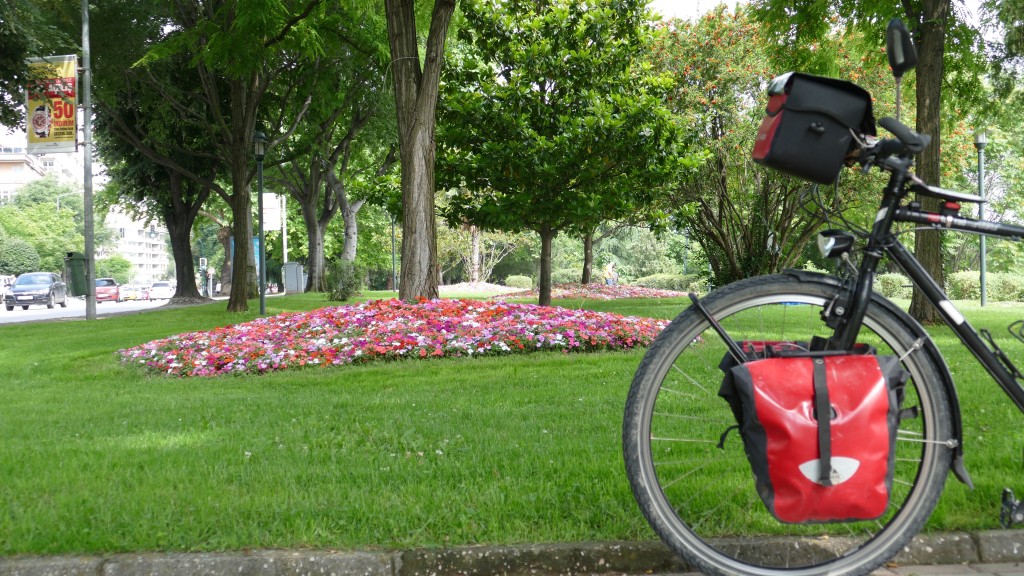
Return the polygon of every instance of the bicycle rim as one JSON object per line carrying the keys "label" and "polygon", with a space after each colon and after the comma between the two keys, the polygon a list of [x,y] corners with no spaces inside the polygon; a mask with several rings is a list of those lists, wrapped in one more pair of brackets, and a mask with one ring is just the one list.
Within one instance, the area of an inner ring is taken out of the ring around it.
{"label": "bicycle rim", "polygon": [[[763,575],[866,574],[892,556],[920,529],[937,502],[949,465],[950,451],[942,442],[949,438],[948,400],[937,386],[939,369],[895,315],[874,304],[869,309],[859,341],[876,347],[879,354],[900,356],[910,375],[904,407],[917,407],[918,417],[900,422],[891,500],[886,514],[874,521],[797,525],[779,523],[766,509],[755,490],[754,480],[739,435],[726,436],[723,447],[718,447],[726,430],[737,422],[729,407],[717,394],[722,375],[719,365],[726,352],[725,344],[695,310],[684,311],[652,346],[638,370],[629,396],[624,427],[624,446],[628,474],[640,507],[654,529],[670,547],[706,573]],[[725,288],[704,300],[704,304],[734,340],[809,341],[811,337],[830,335],[819,314],[837,290],[833,285],[801,282],[782,276],[743,281]]]}

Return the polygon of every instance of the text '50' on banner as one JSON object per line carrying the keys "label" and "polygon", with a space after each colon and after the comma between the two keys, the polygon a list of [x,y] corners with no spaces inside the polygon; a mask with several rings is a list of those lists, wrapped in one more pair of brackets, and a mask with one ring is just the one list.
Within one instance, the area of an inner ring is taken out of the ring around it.
{"label": "text '50' on banner", "polygon": [[35,80],[28,90],[27,99],[27,119],[28,137],[27,152],[31,154],[70,152],[76,152],[77,136],[77,57],[73,55],[32,58],[28,61]]}

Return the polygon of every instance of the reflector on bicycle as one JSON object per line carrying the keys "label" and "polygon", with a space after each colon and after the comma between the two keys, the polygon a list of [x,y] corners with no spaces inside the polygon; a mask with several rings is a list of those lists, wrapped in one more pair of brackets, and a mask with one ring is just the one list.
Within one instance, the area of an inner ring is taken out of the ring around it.
{"label": "reflector on bicycle", "polygon": [[736,417],[748,459],[753,470],[757,492],[769,511],[782,523],[806,523],[869,520],[882,516],[888,506],[894,470],[896,437],[903,386],[907,376],[896,357],[875,355],[871,348],[859,345],[852,353],[823,355],[815,352],[793,353],[806,347],[796,343],[745,342],[741,344],[751,360],[738,365],[730,355],[721,362],[725,375],[719,394],[729,402]]}
{"label": "reflector on bicycle", "polygon": [[862,88],[850,82],[791,72],[773,79],[769,86],[769,100],[765,117],[758,133],[752,156],[754,161],[801,178],[824,184],[833,182],[839,174],[847,155],[855,146],[853,132],[860,137],[876,134],[870,94]]}

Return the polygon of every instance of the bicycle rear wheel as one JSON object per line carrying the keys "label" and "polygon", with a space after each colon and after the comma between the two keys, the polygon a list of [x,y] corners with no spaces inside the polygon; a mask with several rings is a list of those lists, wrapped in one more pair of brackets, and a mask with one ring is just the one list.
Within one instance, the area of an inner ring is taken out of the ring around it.
{"label": "bicycle rear wheel", "polygon": [[[900,421],[894,478],[889,508],[880,519],[872,521],[795,525],[778,523],[761,502],[739,437],[734,437],[717,447],[724,431],[736,421],[728,405],[717,394],[723,375],[718,365],[726,353],[725,344],[701,314],[691,308],[679,315],[654,342],[638,368],[627,399],[623,435],[626,469],[636,500],[649,523],[670,548],[706,574],[768,576],[865,575],[892,557],[918,532],[934,508],[943,487],[951,460],[949,399],[940,383],[945,365],[916,340],[910,318],[874,302],[869,306],[858,341],[875,346],[879,354],[901,356],[903,366],[910,374],[903,408],[917,408],[917,417]],[[701,301],[734,340],[809,341],[811,337],[832,334],[819,315],[838,293],[838,286],[826,280],[781,275],[755,278],[726,286]]]}

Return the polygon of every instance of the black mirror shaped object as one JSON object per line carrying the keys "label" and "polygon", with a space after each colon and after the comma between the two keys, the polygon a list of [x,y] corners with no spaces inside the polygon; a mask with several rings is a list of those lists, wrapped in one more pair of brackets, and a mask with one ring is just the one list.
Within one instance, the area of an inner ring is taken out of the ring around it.
{"label": "black mirror shaped object", "polygon": [[888,61],[893,74],[897,78],[901,78],[904,73],[914,68],[917,62],[917,57],[912,38],[906,26],[898,19],[893,18],[888,25],[886,35]]}

